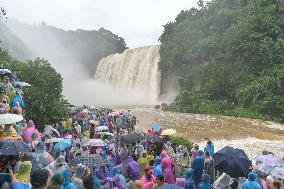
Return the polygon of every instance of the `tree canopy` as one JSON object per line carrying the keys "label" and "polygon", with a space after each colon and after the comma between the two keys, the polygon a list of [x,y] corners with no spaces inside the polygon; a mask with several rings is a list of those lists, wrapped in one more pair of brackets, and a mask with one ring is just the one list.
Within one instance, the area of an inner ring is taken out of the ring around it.
{"label": "tree canopy", "polygon": [[174,103],[170,106],[176,110],[186,112],[224,114],[251,117],[257,117],[267,119],[274,119],[278,121],[284,121],[283,112],[284,109],[282,101],[283,95],[276,86],[280,86],[283,81],[283,77],[281,75],[282,65],[284,61],[284,2],[280,0],[213,0],[206,3],[199,1],[199,7],[183,11],[176,17],[175,21],[167,23],[164,27],[164,33],[160,36],[161,48],[160,50],[161,56],[160,68],[162,77],[162,93],[166,88],[171,78],[176,78],[179,82],[181,91]]}

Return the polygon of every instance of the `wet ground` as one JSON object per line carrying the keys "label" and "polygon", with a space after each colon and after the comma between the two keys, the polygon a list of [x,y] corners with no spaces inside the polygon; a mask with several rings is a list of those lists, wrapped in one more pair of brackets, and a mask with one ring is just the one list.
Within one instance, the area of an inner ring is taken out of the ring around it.
{"label": "wet ground", "polygon": [[249,157],[253,159],[256,155],[260,154],[263,149],[266,149],[274,152],[277,156],[284,157],[284,125],[276,123],[259,120],[243,118],[239,118],[224,116],[217,116],[193,114],[189,114],[170,112],[166,112],[147,107],[139,107],[137,108],[131,108],[131,113],[137,117],[138,123],[138,128],[142,130],[146,130],[152,126],[155,122],[160,122],[162,127],[167,128],[174,128],[177,132],[176,136],[181,136],[195,143],[199,143],[201,147],[205,145],[204,138],[206,137],[211,139],[214,143],[217,150],[227,145],[234,147],[242,148],[245,150]]}

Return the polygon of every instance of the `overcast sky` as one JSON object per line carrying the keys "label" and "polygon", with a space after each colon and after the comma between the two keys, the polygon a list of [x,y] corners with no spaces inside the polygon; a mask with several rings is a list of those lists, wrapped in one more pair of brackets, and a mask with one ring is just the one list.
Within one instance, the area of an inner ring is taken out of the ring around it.
{"label": "overcast sky", "polygon": [[158,38],[164,29],[161,26],[174,19],[177,14],[182,10],[189,9],[197,4],[197,0],[0,0],[0,6],[3,6],[7,11],[8,16],[30,24],[38,23],[44,21],[49,25],[53,25],[66,30],[70,29],[74,30],[79,29],[94,29],[96,30],[103,27],[117,34],[125,39],[128,46],[132,48],[149,45],[158,44]]}

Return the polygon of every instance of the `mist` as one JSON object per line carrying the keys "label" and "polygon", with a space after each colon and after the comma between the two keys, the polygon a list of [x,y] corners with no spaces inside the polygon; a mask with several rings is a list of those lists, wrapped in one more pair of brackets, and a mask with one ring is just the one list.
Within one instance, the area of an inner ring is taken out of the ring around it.
{"label": "mist", "polygon": [[[38,57],[46,59],[61,75],[63,79],[63,94],[70,103],[76,105],[111,105],[115,106],[128,105],[152,105],[157,103],[157,97],[139,90],[133,90],[126,88],[113,88],[102,82],[94,79],[95,70],[100,59],[115,52],[119,53],[126,49],[123,45],[124,41],[114,34],[106,30],[101,31],[103,34],[98,33],[98,31],[89,31],[85,30],[75,31],[66,31],[43,23],[33,26],[13,20],[8,23],[8,25],[11,30],[26,46],[22,48],[28,48],[32,50],[32,54],[27,57],[32,59]],[[105,34],[110,36],[105,40],[101,40],[100,35],[106,36]],[[100,40],[96,41],[97,36]],[[94,50],[95,47],[99,50]]]}

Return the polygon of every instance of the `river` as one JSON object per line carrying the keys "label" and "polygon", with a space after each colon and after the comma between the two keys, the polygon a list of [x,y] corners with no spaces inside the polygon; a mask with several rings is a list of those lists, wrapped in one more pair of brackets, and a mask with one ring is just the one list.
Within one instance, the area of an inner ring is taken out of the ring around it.
{"label": "river", "polygon": [[[250,159],[254,159],[258,155],[265,149],[275,153],[276,156],[280,157],[284,157],[284,125],[272,122],[245,118],[238,118],[226,116],[218,116],[170,112],[166,112],[149,107],[132,107],[127,109],[129,109],[132,115],[136,116],[138,121],[137,125],[138,129],[145,131],[157,122],[161,123],[161,126],[165,128],[174,128],[177,132],[176,136],[181,136],[193,142],[198,144],[202,147],[204,147],[206,143],[204,138],[210,138],[213,142],[217,151],[225,146],[230,146],[244,149]],[[122,109],[126,111],[126,108]]]}

